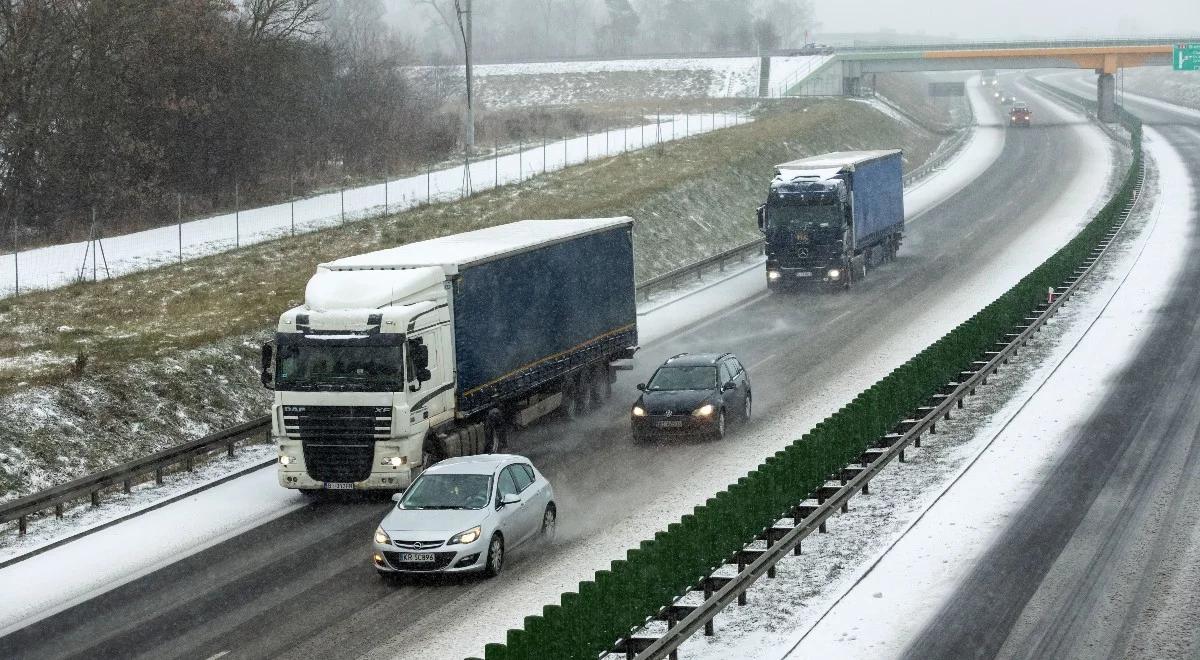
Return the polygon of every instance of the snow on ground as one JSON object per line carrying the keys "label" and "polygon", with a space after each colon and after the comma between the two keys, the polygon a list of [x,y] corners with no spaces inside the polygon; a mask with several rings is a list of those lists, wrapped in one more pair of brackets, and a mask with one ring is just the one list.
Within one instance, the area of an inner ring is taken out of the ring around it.
{"label": "snow on ground", "polygon": [[297,492],[279,487],[274,470],[260,470],[88,536],[85,542],[67,544],[0,570],[0,593],[21,594],[19,598],[7,597],[0,601],[0,636],[63,610],[256,527],[304,506],[308,502]]}
{"label": "snow on ground", "polygon": [[937,494],[927,493],[917,519],[899,535],[877,541],[874,547],[888,546],[868,567],[842,581],[841,589],[854,584],[828,609],[814,605],[797,632],[760,640],[761,657],[821,657],[888,658],[898,656],[947,598],[1015,512],[1020,509],[1062,451],[1074,424],[1087,419],[1103,396],[1109,382],[1136,352],[1169,292],[1162,284],[1185,263],[1193,200],[1186,163],[1153,129],[1146,129],[1146,148],[1158,167],[1161,194],[1105,270],[1105,277],[1080,299],[1068,305],[1067,328],[1057,342],[1052,359],[1038,369],[1006,407],[961,450],[970,460],[963,471]]}
{"label": "snow on ground", "polygon": [[[396,213],[430,201],[446,201],[459,198],[464,192],[464,166],[457,166],[430,173],[312,197],[294,202],[274,205],[113,237],[106,237],[101,244],[110,274],[115,276],[177,262],[181,258],[192,259],[286,236],[291,232],[306,232],[341,224],[344,210],[346,222],[376,216],[386,211]],[[752,121],[752,116],[729,113],[700,114],[653,117],[640,126],[567,139],[472,163],[470,167],[471,190],[476,192],[523,181],[544,172],[555,171],[599,157],[613,155]],[[77,280],[87,245],[86,241],[40,248],[19,253],[0,256],[0,295],[13,294],[18,276],[22,290],[59,287]]]}
{"label": "snow on ground", "polygon": [[[474,68],[475,75],[479,77],[484,98],[495,106],[530,105],[530,99],[558,105],[579,102],[580,96],[589,95],[589,82],[612,80],[599,74],[646,74],[640,79],[642,84],[652,87],[641,92],[641,98],[675,95],[666,89],[654,89],[653,77],[662,77],[665,83],[685,81],[687,96],[699,95],[714,98],[754,98],[759,96],[760,59],[756,57],[732,57],[728,58],[675,58],[496,64],[479,65]],[[769,89],[774,96],[797,84],[829,60],[830,56],[770,57]],[[499,89],[489,89],[489,84],[499,87],[515,79],[525,79],[523,89],[528,92],[530,81],[544,88],[544,93],[513,95]],[[424,67],[430,71],[449,72],[460,79],[464,76],[462,67]]]}

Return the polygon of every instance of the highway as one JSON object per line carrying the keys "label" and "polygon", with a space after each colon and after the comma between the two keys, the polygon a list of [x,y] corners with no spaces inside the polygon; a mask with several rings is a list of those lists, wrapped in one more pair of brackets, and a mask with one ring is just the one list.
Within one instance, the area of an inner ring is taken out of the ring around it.
{"label": "highway", "polygon": [[[369,537],[389,503],[382,501],[319,502],[178,562],[0,639],[0,657],[45,658],[144,657],[205,659],[228,651],[230,658],[392,656],[397,657],[454,657],[425,643],[453,624],[487,616],[494,600],[500,617],[506,590],[517,596],[524,583],[544,580],[580,552],[602,541],[611,527],[657,505],[655,501],[679,483],[688,484],[701,466],[716,466],[716,478],[691,483],[695,504],[738,477],[747,452],[755,462],[769,454],[751,442],[756,430],[804,402],[821,400],[830,387],[850,380],[856,392],[874,380],[878,357],[902,335],[928,332],[926,312],[944,307],[947,292],[971,286],[985,272],[1003,272],[1013,244],[1038,238],[1056,219],[1047,217],[1078,170],[1060,165],[1089,157],[1077,130],[1043,123],[1032,130],[1009,130],[1002,155],[986,174],[914,222],[899,260],[875,271],[853,291],[838,294],[762,295],[693,327],[642,348],[635,371],[621,375],[611,403],[582,422],[549,424],[515,437],[510,450],[530,456],[560,492],[561,542],[541,553],[517,553],[499,579],[423,579],[398,587],[380,582],[368,560]],[[680,351],[733,350],[749,365],[754,387],[756,418],[748,428],[736,429],[725,441],[635,445],[629,437],[627,416],[637,383],[665,358]],[[492,637],[467,640],[477,654]],[[975,310],[958,309],[962,319]]]}
{"label": "highway", "polygon": [[[1189,260],[1173,281],[1162,283],[1171,293],[1142,347],[1113,382],[1093,415],[1072,427],[1061,462],[1050,466],[1042,482],[906,651],[905,657],[924,660],[946,658],[1200,658],[1200,465],[1200,308],[1200,262]],[[1179,152],[1187,166],[1192,191],[1200,190],[1200,115],[1175,112],[1130,98],[1126,106]],[[1046,80],[1083,96],[1094,90],[1079,76],[1051,76]],[[1191,208],[1192,227],[1200,220],[1200,208]]]}

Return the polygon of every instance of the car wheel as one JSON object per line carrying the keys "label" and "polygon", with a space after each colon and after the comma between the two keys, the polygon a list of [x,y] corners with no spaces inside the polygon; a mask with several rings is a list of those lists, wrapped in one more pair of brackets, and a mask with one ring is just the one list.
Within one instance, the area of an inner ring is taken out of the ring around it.
{"label": "car wheel", "polygon": [[556,530],[557,524],[556,509],[553,502],[546,507],[543,517],[541,532],[542,539],[548,543],[553,543],[556,537]]}
{"label": "car wheel", "polygon": [[752,410],[752,397],[750,391],[747,391],[744,398],[743,411],[743,420],[749,420],[751,416]]}
{"label": "car wheel", "polygon": [[725,437],[726,425],[726,418],[725,411],[723,408],[719,411],[716,426],[714,432],[715,439],[722,439]]}
{"label": "car wheel", "polygon": [[489,577],[494,577],[498,575],[503,568],[504,554],[504,542],[502,537],[498,534],[494,534],[490,540],[484,571],[485,575]]}

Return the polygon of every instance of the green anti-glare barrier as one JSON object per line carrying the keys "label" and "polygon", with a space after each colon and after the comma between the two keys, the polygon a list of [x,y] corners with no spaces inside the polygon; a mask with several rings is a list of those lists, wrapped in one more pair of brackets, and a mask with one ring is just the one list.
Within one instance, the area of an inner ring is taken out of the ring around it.
{"label": "green anti-glare barrier", "polygon": [[673,600],[690,589],[764,529],[781,518],[843,466],[858,459],[869,445],[896,425],[996,343],[1045,298],[1047,289],[1068,279],[1120,217],[1121,210],[1132,198],[1142,158],[1140,121],[1124,112],[1121,119],[1132,134],[1133,162],[1118,193],[1075,238],[991,304],[856,397],[853,401],[701,506],[611,564],[610,570],[599,571],[591,581],[580,583],[577,592],[563,594],[559,604],[547,605],[540,616],[527,616],[523,630],[510,630],[505,642],[486,645],[485,660],[595,659]]}

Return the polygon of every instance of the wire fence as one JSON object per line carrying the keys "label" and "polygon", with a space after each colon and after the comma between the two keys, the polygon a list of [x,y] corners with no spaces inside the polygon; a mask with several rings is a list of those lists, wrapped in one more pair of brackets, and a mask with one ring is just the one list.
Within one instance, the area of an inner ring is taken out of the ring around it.
{"label": "wire fence", "polygon": [[183,218],[182,199],[176,198],[177,217],[154,229],[108,236],[103,218],[93,215],[87,240],[22,250],[20,224],[16,219],[9,223],[9,252],[0,256],[0,297],[8,297],[38,289],[49,289],[83,281],[96,281],[224,252],[271,240],[388,215],[430,204],[452,201],[502,186],[519,185],[536,176],[568,167],[746,123],[753,119],[741,110],[656,115],[639,125],[568,137],[544,137],[538,141],[504,145],[495,144],[453,166],[427,167],[424,173],[397,178],[380,174],[378,183],[345,187],[255,208],[241,208],[246,189],[235,184],[233,212],[193,219]]}

